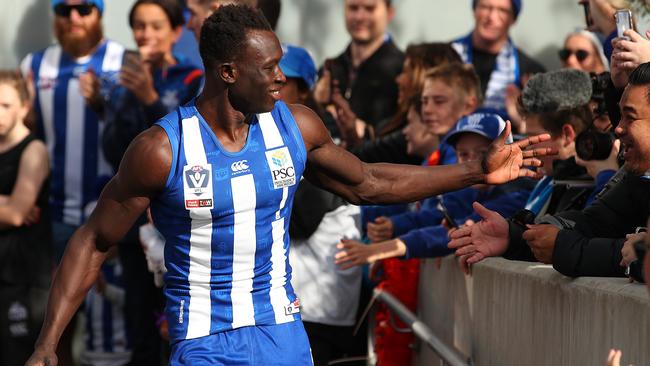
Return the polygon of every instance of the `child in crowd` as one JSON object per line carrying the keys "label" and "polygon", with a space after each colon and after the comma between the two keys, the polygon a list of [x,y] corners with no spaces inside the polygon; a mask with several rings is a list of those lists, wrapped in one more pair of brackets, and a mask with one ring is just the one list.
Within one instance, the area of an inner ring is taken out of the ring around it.
{"label": "child in crowd", "polygon": [[42,324],[47,296],[53,267],[51,225],[48,200],[49,159],[45,145],[32,134],[24,123],[29,111],[30,100],[26,86],[19,73],[12,71],[0,71],[0,345],[0,364],[8,366],[24,364],[33,350],[33,346]]}

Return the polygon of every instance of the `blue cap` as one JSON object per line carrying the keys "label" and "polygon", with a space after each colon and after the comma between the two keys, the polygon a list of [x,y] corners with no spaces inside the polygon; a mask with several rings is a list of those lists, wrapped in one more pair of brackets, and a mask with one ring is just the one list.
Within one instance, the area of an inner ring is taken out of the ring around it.
{"label": "blue cap", "polygon": [[[506,124],[504,120],[499,115],[491,113],[475,113],[468,116],[461,118],[447,135],[446,140],[448,144],[455,146],[461,134],[468,133],[474,133],[485,137],[491,141],[495,140],[505,128]],[[512,143],[512,134],[507,138],[506,143]]]}
{"label": "blue cap", "polygon": [[[514,19],[516,20],[521,10],[522,6],[522,0],[511,0],[512,7],[514,15]],[[472,0],[472,8],[475,9],[477,2],[477,0]]]}
{"label": "blue cap", "polygon": [[280,68],[287,78],[299,78],[305,81],[305,82],[310,89],[314,86],[317,76],[317,72],[314,61],[306,49],[288,44],[283,44],[282,46],[284,54],[279,64]]}
{"label": "blue cap", "polygon": [[[99,10],[100,14],[102,14],[104,9],[104,5],[103,0],[83,0],[82,3],[90,4],[93,5]],[[51,0],[52,9],[53,8],[60,4],[65,4],[67,0]]]}

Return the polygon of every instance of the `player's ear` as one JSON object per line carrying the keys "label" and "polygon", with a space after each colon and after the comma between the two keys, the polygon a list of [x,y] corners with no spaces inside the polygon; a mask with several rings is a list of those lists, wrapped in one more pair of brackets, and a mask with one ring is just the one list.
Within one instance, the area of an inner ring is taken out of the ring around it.
{"label": "player's ear", "polygon": [[237,80],[238,74],[238,69],[236,63],[231,62],[229,63],[224,63],[220,64],[218,68],[219,72],[219,75],[223,81],[227,84],[233,84]]}

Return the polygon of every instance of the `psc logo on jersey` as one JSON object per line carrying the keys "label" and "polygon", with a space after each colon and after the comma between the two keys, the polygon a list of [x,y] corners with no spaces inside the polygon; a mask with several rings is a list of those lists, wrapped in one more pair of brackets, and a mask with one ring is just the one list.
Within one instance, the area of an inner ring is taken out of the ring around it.
{"label": "psc logo on jersey", "polygon": [[269,166],[272,178],[274,189],[278,189],[290,186],[296,184],[295,169],[289,151],[287,147],[283,147],[275,150],[266,151],[267,162]]}
{"label": "psc logo on jersey", "polygon": [[211,209],[214,207],[213,196],[212,175],[211,164],[206,164],[202,165],[184,166],[183,171],[184,200],[186,209],[208,208]]}

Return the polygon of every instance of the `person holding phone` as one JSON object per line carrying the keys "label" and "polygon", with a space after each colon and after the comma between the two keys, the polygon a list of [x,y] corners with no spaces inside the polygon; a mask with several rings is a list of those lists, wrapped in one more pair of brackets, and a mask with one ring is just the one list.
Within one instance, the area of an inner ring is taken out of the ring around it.
{"label": "person holding phone", "polygon": [[202,83],[203,73],[199,67],[190,63],[183,55],[174,54],[172,50],[175,43],[180,37],[184,23],[182,8],[177,0],[137,0],[129,12],[129,24],[132,29],[137,51],[125,51],[123,64],[119,74],[120,87],[110,94],[106,114],[108,124],[103,141],[105,154],[112,166],[117,167],[126,148],[134,137],[172,110],[197,95]]}
{"label": "person holding phone", "polygon": [[[343,239],[338,246],[340,250],[335,256],[335,261],[344,269],[392,257],[417,258],[443,256],[454,252],[447,248],[447,235],[448,227],[452,227],[458,223],[462,224],[469,220],[476,221],[480,217],[472,212],[472,202],[478,201],[500,212],[512,214],[523,207],[534,184],[530,179],[520,179],[500,186],[493,186],[481,184],[443,195],[438,201],[441,209],[433,210],[426,216],[430,221],[422,226],[406,232],[396,232],[397,237],[387,240],[366,245],[354,240]],[[489,146],[504,129],[505,123],[498,115],[489,113],[475,113],[461,119],[445,139],[455,150],[459,164],[483,159]],[[423,149],[417,142],[426,142],[426,127],[419,119],[418,114],[410,114],[409,124],[405,130],[410,147],[416,151]],[[404,221],[417,221],[417,213],[407,213],[391,218],[402,223],[397,227],[404,227]],[[411,131],[421,131],[417,134],[411,136]],[[444,224],[443,219],[452,221]],[[411,223],[410,228],[419,225]]]}

